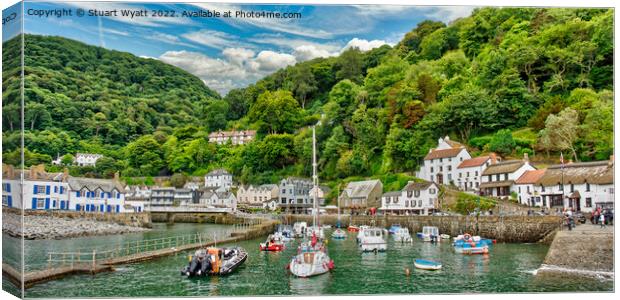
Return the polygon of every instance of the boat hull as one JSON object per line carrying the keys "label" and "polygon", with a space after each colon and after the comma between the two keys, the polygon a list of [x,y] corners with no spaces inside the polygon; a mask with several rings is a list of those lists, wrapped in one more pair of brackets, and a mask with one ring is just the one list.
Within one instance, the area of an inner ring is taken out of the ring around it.
{"label": "boat hull", "polygon": [[419,269],[430,270],[439,270],[443,267],[442,266],[440,263],[431,261],[423,260],[415,260],[414,262],[414,266]]}
{"label": "boat hull", "polygon": [[362,242],[361,244],[360,242],[360,249],[364,252],[375,252],[373,251],[383,252],[387,250],[387,243],[366,243]]}
{"label": "boat hull", "polygon": [[225,254],[223,259],[220,261],[220,265],[217,271],[213,271],[213,266],[211,260],[203,259],[202,261],[198,260],[195,256],[191,258],[189,265],[184,268],[181,272],[181,274],[187,277],[223,276],[227,275],[233,272],[247,260],[247,252],[241,247],[226,249],[233,253],[227,258]]}
{"label": "boat hull", "polygon": [[273,244],[268,246],[264,243],[261,243],[259,246],[260,251],[281,251],[285,249],[285,245],[283,244]]}

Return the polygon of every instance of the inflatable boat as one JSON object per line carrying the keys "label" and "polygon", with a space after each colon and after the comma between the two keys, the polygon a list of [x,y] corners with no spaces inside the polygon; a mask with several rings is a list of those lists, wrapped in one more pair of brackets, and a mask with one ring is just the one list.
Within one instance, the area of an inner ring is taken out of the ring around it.
{"label": "inflatable boat", "polygon": [[190,256],[190,263],[181,271],[182,275],[189,277],[210,276],[220,276],[229,274],[246,261],[247,257],[247,253],[243,248],[237,247],[232,248],[210,248],[197,250],[193,256]]}

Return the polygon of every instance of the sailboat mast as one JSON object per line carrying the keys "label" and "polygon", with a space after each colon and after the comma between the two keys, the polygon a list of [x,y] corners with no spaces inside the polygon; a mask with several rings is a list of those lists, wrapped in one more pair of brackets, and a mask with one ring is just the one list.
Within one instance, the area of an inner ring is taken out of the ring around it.
{"label": "sailboat mast", "polygon": [[313,160],[312,164],[313,168],[313,191],[314,189],[313,198],[313,220],[314,226],[318,226],[318,198],[318,177],[317,173],[316,150],[316,125],[314,125],[313,128]]}

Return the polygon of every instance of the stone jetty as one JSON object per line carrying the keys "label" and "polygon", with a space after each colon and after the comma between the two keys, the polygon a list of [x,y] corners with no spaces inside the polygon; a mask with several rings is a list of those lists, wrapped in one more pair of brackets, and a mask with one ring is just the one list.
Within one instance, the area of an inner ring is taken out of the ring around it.
{"label": "stone jetty", "polygon": [[22,237],[29,240],[38,239],[58,239],[97,235],[108,235],[129,233],[142,232],[150,229],[140,227],[123,225],[107,222],[81,218],[70,218],[47,215],[24,215],[24,226],[22,231],[21,215],[12,213],[3,212],[3,221],[2,230],[11,236],[16,237]]}

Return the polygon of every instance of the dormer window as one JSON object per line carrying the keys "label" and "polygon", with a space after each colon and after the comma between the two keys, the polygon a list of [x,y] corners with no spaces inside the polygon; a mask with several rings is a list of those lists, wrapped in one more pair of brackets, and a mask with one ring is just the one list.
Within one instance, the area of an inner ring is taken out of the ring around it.
{"label": "dormer window", "polygon": [[586,182],[586,192],[589,192],[590,190],[590,184]]}
{"label": "dormer window", "polygon": [[558,183],[558,189],[561,191],[565,190],[564,189],[562,184],[560,183]]}

